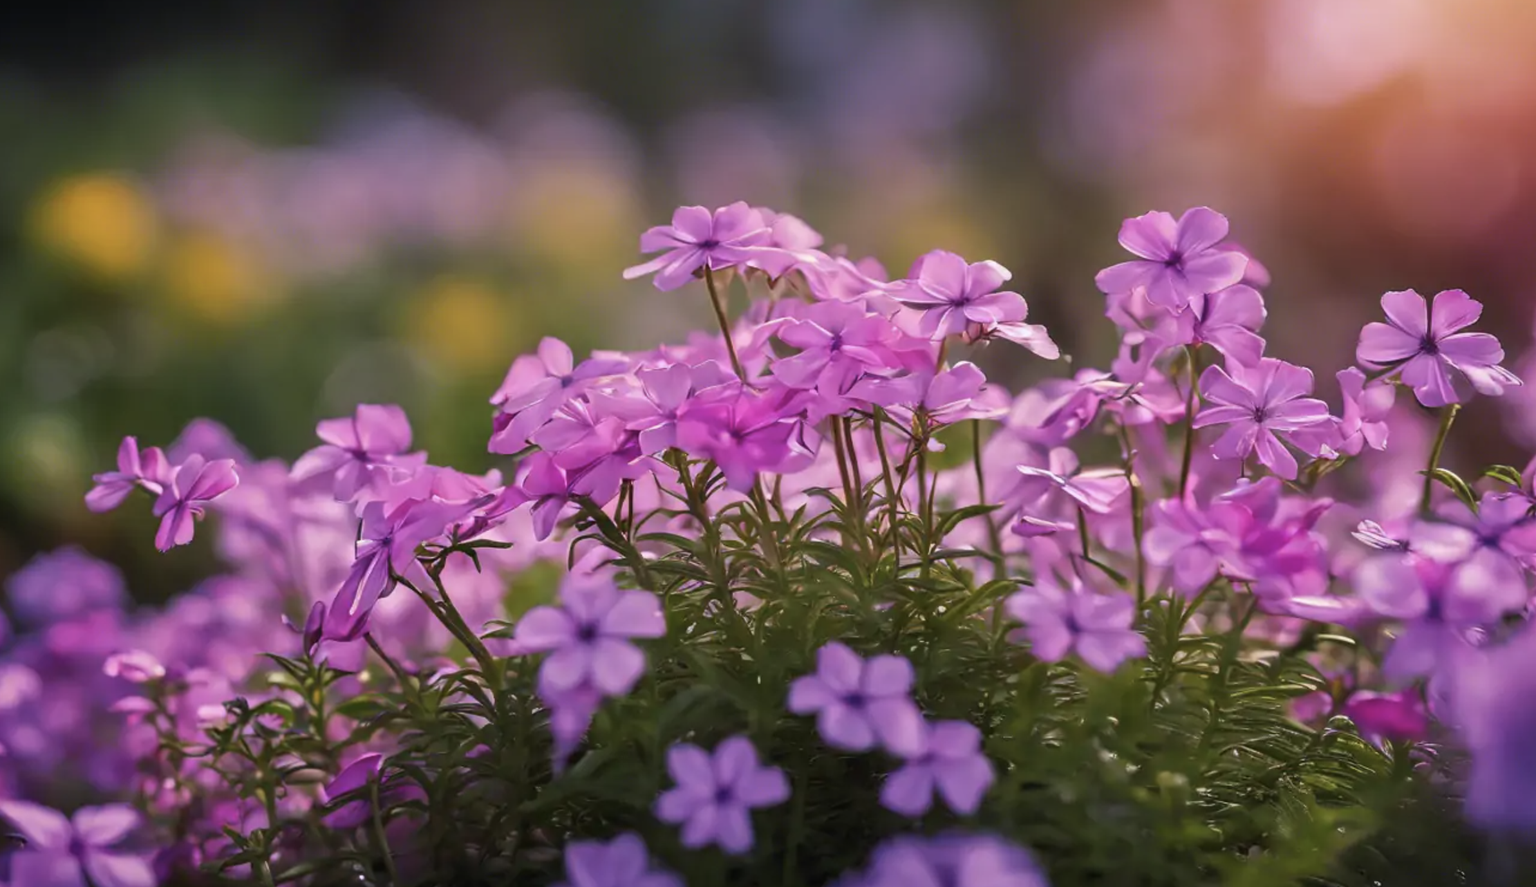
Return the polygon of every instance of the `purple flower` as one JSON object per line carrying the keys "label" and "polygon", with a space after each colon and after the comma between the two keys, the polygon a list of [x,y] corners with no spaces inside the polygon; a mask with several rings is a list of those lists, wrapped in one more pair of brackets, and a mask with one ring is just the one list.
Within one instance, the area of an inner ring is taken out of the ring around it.
{"label": "purple flower", "polygon": [[555,887],[683,887],[683,881],[675,874],[654,868],[647,849],[639,836],[627,831],[609,841],[572,841],[566,845],[564,856],[565,871],[568,881],[561,882]]}
{"label": "purple flower", "polygon": [[1255,366],[1262,358],[1266,341],[1256,333],[1267,317],[1262,296],[1251,287],[1239,284],[1209,294],[1193,296],[1190,301],[1190,309],[1178,315],[1176,321],[1178,333],[1174,344],[1209,344],[1231,361],[1247,366]]}
{"label": "purple flower", "polygon": [[1388,437],[1388,417],[1395,400],[1395,388],[1383,382],[1366,386],[1365,374],[1359,368],[1351,367],[1336,374],[1343,397],[1343,408],[1338,430],[1341,439],[1338,451],[1347,455],[1358,455],[1366,446],[1378,450],[1385,450]]}
{"label": "purple flower", "polygon": [[127,436],[121,442],[117,456],[118,470],[94,475],[94,487],[85,497],[86,507],[95,512],[109,511],[119,506],[137,486],[158,497],[172,472],[163,452],[155,446],[141,452],[134,437]]}
{"label": "purple flower", "polygon": [[533,526],[536,539],[542,541],[550,536],[563,511],[575,494],[571,491],[568,479],[549,453],[538,452],[531,455],[523,461],[524,474],[521,481],[521,488],[532,503]]}
{"label": "purple flower", "polygon": [[1536,768],[1531,767],[1531,737],[1536,734],[1536,707],[1527,703],[1536,693],[1536,632],[1529,623],[1510,642],[1490,649],[1474,651],[1453,673],[1455,684],[1451,697],[1462,743],[1471,755],[1465,797],[1467,818],[1482,828],[1526,832],[1536,831]]}
{"label": "purple flower", "polygon": [[628,361],[608,356],[594,356],[576,366],[569,346],[559,339],[547,337],[541,341],[536,354],[519,356],[512,364],[507,375],[491,399],[491,403],[499,407],[488,446],[490,453],[515,454],[526,447],[531,436],[571,399],[591,388],[597,381],[628,371]]}
{"label": "purple flower", "polygon": [[995,386],[988,385],[982,371],[971,362],[961,362],[939,373],[922,372],[891,379],[868,377],[854,385],[850,395],[884,407],[898,420],[916,429],[920,425],[927,431],[968,419],[995,419],[1007,414],[1006,396]]}
{"label": "purple flower", "polygon": [[848,373],[882,369],[897,363],[891,347],[901,334],[888,318],[868,313],[859,303],[823,302],[809,306],[802,315],[786,324],[777,334],[781,342],[801,350],[797,354],[774,361],[770,369],[775,378],[791,388],[812,388],[830,378],[840,378]]}
{"label": "purple flower", "polygon": [[985,326],[1011,320],[1022,320],[1024,313],[1023,298],[1016,293],[996,290],[1012,276],[1007,269],[992,260],[969,264],[958,254],[936,249],[919,258],[911,271],[911,279],[888,288],[890,296],[906,308],[919,313],[915,331],[917,335],[936,340],[963,332],[969,323]]}
{"label": "purple flower", "polygon": [[745,492],[751,488],[757,472],[783,470],[796,458],[809,456],[799,440],[799,423],[787,409],[786,396],[742,390],[730,396],[691,406],[679,419],[677,429],[677,446],[692,456],[713,459],[734,491]]}
{"label": "purple flower", "polygon": [[1343,710],[1344,715],[1354,721],[1361,735],[1372,741],[1390,740],[1401,741],[1420,741],[1426,738],[1428,730],[1428,715],[1420,692],[1416,689],[1407,689],[1391,693],[1360,691],[1351,695]]}
{"label": "purple flower", "polygon": [[374,605],[393,591],[398,577],[409,579],[419,588],[428,580],[416,556],[418,546],[443,534],[447,527],[473,511],[482,502],[446,503],[424,500],[408,500],[388,512],[383,502],[370,502],[364,506],[358,544],[352,566],[326,613],[323,637],[334,640],[351,640],[361,636]]}
{"label": "purple flower", "polygon": [[19,800],[0,800],[0,813],[18,829],[27,842],[26,847],[9,855],[10,883],[30,887],[84,887],[87,876],[95,887],[155,887],[157,880],[149,859],[138,855],[111,851],[140,823],[140,815],[126,804],[81,808],[69,818],[49,808]]}
{"label": "purple flower", "polygon": [[875,849],[867,871],[847,881],[848,887],[1048,887],[1048,882],[1033,857],[1025,850],[1000,838],[988,835],[968,835],[952,833],[931,837],[900,836],[887,841]]}
{"label": "purple flower", "polygon": [[664,636],[666,625],[658,597],[646,591],[621,591],[608,577],[569,574],[560,587],[560,607],[541,606],[531,609],[517,624],[513,640],[526,653],[549,652],[539,671],[540,695],[554,696],[587,684],[610,696],[622,695],[630,691],[645,669],[645,654],[630,641],[634,638],[654,638]]}
{"label": "purple flower", "polygon": [[934,792],[942,796],[951,809],[963,815],[974,814],[995,778],[993,766],[981,749],[981,733],[974,725],[963,721],[941,721],[924,725],[920,750],[909,758],[903,767],[888,776],[881,792],[881,803],[890,810],[914,817],[922,815],[930,809]]}
{"label": "purple flower", "polygon": [[797,678],[790,686],[787,708],[796,714],[818,713],[818,732],[829,745],[851,751],[865,751],[879,744],[897,755],[908,756],[918,754],[923,744],[923,719],[910,694],[915,675],[908,659],[893,655],[878,655],[866,661],[841,642],[832,641],[817,650],[817,672]]}
{"label": "purple flower", "polygon": [[97,609],[119,610],[128,597],[120,572],[112,565],[94,558],[75,545],[35,556],[27,565],[7,579],[5,587],[13,611],[21,622],[34,627],[41,627],[66,621]]}
{"label": "purple flower", "polygon": [[1249,260],[1241,253],[1216,247],[1228,232],[1228,222],[1224,216],[1206,207],[1197,207],[1187,211],[1177,221],[1167,212],[1151,212],[1125,221],[1118,236],[1121,245],[1140,258],[1105,268],[1096,276],[1096,284],[1107,294],[1128,293],[1143,287],[1151,303],[1176,313],[1183,312],[1193,299],[1239,284]]}
{"label": "purple flower", "polygon": [[[371,783],[380,783],[384,755],[375,752],[362,755],[341,770],[334,779],[321,788],[320,803],[335,807],[322,817],[325,824],[334,829],[346,830],[357,828],[367,822],[373,813],[373,800],[366,791]],[[427,800],[421,786],[399,773],[384,778],[378,789],[378,799],[381,809],[396,806],[407,800]]]}
{"label": "purple flower", "polygon": [[1142,657],[1146,652],[1145,640],[1133,627],[1136,613],[1135,600],[1127,594],[1100,594],[1084,589],[1079,580],[1073,580],[1069,589],[1063,590],[1042,577],[1042,584],[1022,589],[1009,597],[1005,603],[1006,610],[1013,618],[1025,624],[1023,633],[1036,657],[1047,662],[1058,662],[1073,651],[1090,667],[1105,673],[1114,672],[1124,660]]}
{"label": "purple flower", "polygon": [[235,488],[239,481],[233,460],[225,459],[208,462],[195,453],[173,471],[153,506],[153,513],[162,518],[156,535],[155,544],[160,551],[167,551],[172,547],[189,543],[194,535],[194,519],[203,516],[205,504]]}
{"label": "purple flower", "polygon": [[686,284],[700,268],[716,270],[746,264],[752,259],[767,253],[772,231],[758,211],[739,201],[718,209],[712,214],[703,206],[683,206],[674,211],[671,225],[653,227],[640,236],[640,252],[645,253],[664,251],[662,256],[624,270],[624,279],[631,279],[655,273],[654,284],[661,291],[674,290]]}
{"label": "purple flower", "polygon": [[333,496],[340,501],[350,501],[372,481],[374,474],[384,466],[392,464],[409,449],[412,437],[409,421],[401,408],[394,405],[359,404],[352,417],[322,420],[316,427],[317,436],[326,443],[303,454],[293,465],[291,476],[297,482],[324,475],[333,475]]}
{"label": "purple flower", "polygon": [[684,847],[697,848],[716,843],[727,853],[742,854],[755,843],[750,815],[751,809],[778,805],[790,796],[789,786],[781,768],[761,766],[755,748],[747,737],[737,735],[722,741],[712,755],[695,745],[683,743],[674,745],[667,751],[667,769],[677,786],[661,794],[655,805],[655,815],[663,821],[683,825],[681,839]]}
{"label": "purple flower", "polygon": [[1358,361],[1374,369],[1391,368],[1397,372],[1403,384],[1413,389],[1421,404],[1428,407],[1441,407],[1465,399],[1457,392],[1450,370],[1459,370],[1479,393],[1497,397],[1505,388],[1522,385],[1520,378],[1499,365],[1505,355],[1496,338],[1488,333],[1458,333],[1478,320],[1483,305],[1460,290],[1440,291],[1429,303],[1413,290],[1387,292],[1380,300],[1388,323],[1371,322],[1361,330],[1356,355]]}
{"label": "purple flower", "polygon": [[614,416],[623,422],[626,430],[637,432],[641,452],[649,456],[675,446],[677,417],[687,401],[699,392],[731,383],[735,378],[731,372],[714,361],[705,361],[693,366],[681,364],[638,370],[635,376],[640,385],[639,389],[616,392],[594,391],[589,398],[604,414]]}
{"label": "purple flower", "polygon": [[1252,368],[1229,360],[1226,370],[1215,366],[1207,368],[1200,378],[1200,389],[1209,405],[1194,418],[1194,427],[1202,428],[1220,424],[1230,426],[1214,445],[1211,453],[1218,458],[1245,458],[1256,449],[1261,462],[1284,479],[1295,479],[1298,468],[1297,461],[1277,435],[1315,427],[1330,420],[1325,402],[1306,396],[1312,392],[1313,378],[1310,370],[1272,358],[1265,358]]}
{"label": "purple flower", "polygon": [[1016,469],[1024,479],[1010,491],[1010,501],[1018,503],[1023,509],[1013,531],[1024,536],[1042,535],[1074,528],[1077,509],[1096,514],[1110,514],[1130,487],[1123,468],[1105,468],[1082,470],[1075,453],[1066,447],[1051,449],[1048,468],[1020,464]]}

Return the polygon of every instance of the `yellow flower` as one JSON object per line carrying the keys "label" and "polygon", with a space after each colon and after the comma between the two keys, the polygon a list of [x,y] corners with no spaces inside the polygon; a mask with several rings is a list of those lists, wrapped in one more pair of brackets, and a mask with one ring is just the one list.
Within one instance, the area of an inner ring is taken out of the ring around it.
{"label": "yellow flower", "polygon": [[236,322],[248,316],[250,311],[276,294],[272,284],[261,272],[255,261],[235,244],[211,232],[193,231],[178,235],[169,245],[164,260],[164,280],[168,293],[175,303],[199,320],[220,324]]}
{"label": "yellow flower", "polygon": [[520,338],[515,332],[516,315],[507,298],[482,280],[455,274],[445,274],[430,282],[409,305],[404,315],[404,334],[430,360],[449,373],[467,375],[502,369],[510,362],[512,349]]}
{"label": "yellow flower", "polygon": [[147,195],[131,180],[113,173],[99,172],[77,175],[57,182],[39,196],[31,212],[31,228],[36,239],[44,248],[78,264],[93,274],[111,281],[121,281],[141,273],[149,262],[156,238],[157,226],[156,213]]}

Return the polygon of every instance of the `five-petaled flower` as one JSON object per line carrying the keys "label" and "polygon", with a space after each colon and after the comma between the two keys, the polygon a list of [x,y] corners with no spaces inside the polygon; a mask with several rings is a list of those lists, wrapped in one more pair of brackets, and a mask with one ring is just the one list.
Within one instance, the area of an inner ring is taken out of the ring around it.
{"label": "five-petaled flower", "polygon": [[8,855],[11,884],[29,887],[83,887],[87,876],[95,887],[154,887],[159,881],[149,861],[141,855],[114,850],[141,822],[140,814],[124,804],[82,808],[68,818],[55,810],[25,801],[3,799],[0,803],[0,813],[18,829],[27,842],[26,847]]}
{"label": "five-petaled flower", "polygon": [[1490,334],[1458,332],[1479,320],[1483,305],[1460,290],[1442,291],[1428,302],[1414,290],[1388,292],[1380,299],[1388,323],[1371,322],[1362,329],[1356,351],[1357,360],[1371,368],[1395,370],[1403,384],[1411,388],[1423,406],[1439,407],[1463,401],[1450,371],[1459,371],[1479,393],[1497,397],[1507,388],[1523,384],[1519,378],[1500,365],[1505,353],[1496,338]]}
{"label": "five-petaled flower", "polygon": [[1311,370],[1271,358],[1264,358],[1255,367],[1228,360],[1226,369],[1215,366],[1207,368],[1200,378],[1200,389],[1209,405],[1194,417],[1194,428],[1202,428],[1217,424],[1230,426],[1213,445],[1212,454],[1218,458],[1245,458],[1256,449],[1262,463],[1284,479],[1295,479],[1299,464],[1278,435],[1312,428],[1331,422],[1328,407],[1323,401],[1308,396],[1314,387]]}
{"label": "five-petaled flower", "polygon": [[564,865],[567,881],[558,883],[555,887],[683,887],[683,882],[677,875],[654,867],[648,851],[641,838],[633,832],[625,832],[606,842],[596,840],[572,841],[566,845],[564,852]]}
{"label": "five-petaled flower", "polygon": [[1140,258],[1106,268],[1097,274],[1096,281],[1101,291],[1110,294],[1128,293],[1143,288],[1150,303],[1177,313],[1184,311],[1194,298],[1216,292],[1239,283],[1249,262],[1241,252],[1217,247],[1228,233],[1228,221],[1224,216],[1206,207],[1196,207],[1185,212],[1177,221],[1167,212],[1152,212],[1124,221],[1119,238],[1121,245]]}
{"label": "five-petaled flower", "polygon": [[654,284],[661,291],[674,290],[686,284],[699,269],[714,270],[744,265],[754,258],[765,257],[774,252],[769,247],[773,232],[758,210],[740,201],[711,212],[703,206],[683,206],[675,211],[670,225],[656,226],[643,233],[640,239],[640,252],[645,253],[664,251],[662,255],[644,263],[625,269],[623,278],[631,279],[655,273]]}
{"label": "five-petaled flower", "polygon": [[1023,633],[1030,643],[1030,649],[1038,659],[1049,662],[1059,661],[1073,651],[1090,667],[1105,673],[1113,672],[1124,661],[1146,655],[1145,639],[1133,628],[1136,607],[1133,597],[1123,593],[1101,594],[1087,590],[1075,578],[1065,590],[1043,577],[1037,584],[1014,593],[1005,602],[1007,613],[1025,625]]}
{"label": "five-petaled flower", "polygon": [[1005,321],[1021,321],[1025,315],[1024,299],[1016,293],[996,290],[1012,276],[1002,265],[990,260],[971,264],[959,255],[940,249],[920,257],[912,269],[911,279],[891,286],[887,289],[889,295],[906,308],[918,313],[914,330],[917,335],[937,340],[964,332],[970,323],[985,327]]}
{"label": "five-petaled flower", "polygon": [[817,671],[796,679],[790,686],[787,708],[795,714],[817,714],[819,735],[833,747],[860,752],[879,745],[899,755],[917,755],[924,740],[922,715],[910,695],[915,676],[911,663],[903,657],[886,654],[863,660],[847,646],[833,640],[817,650]]}
{"label": "five-petaled flower", "polygon": [[[315,434],[326,443],[305,453],[294,464],[290,475],[300,481],[327,475],[333,477],[333,495],[340,501],[350,501],[387,466],[401,463],[411,444],[411,427],[404,411],[397,405],[359,404],[352,417],[326,419],[318,423]],[[406,461],[411,468],[424,464],[424,454]]]}
{"label": "five-petaled flower", "polygon": [[657,596],[647,591],[620,590],[608,576],[570,574],[560,588],[560,606],[537,606],[524,615],[515,628],[514,641],[526,653],[549,652],[539,670],[540,695],[558,695],[589,684],[607,696],[623,695],[632,688],[645,669],[645,655],[631,639],[661,637],[665,632],[665,619]]}
{"label": "five-petaled flower", "polygon": [[233,460],[223,459],[206,462],[202,456],[194,454],[171,472],[153,507],[153,513],[161,518],[155,541],[156,547],[161,551],[189,543],[194,536],[194,520],[203,515],[206,504],[235,488],[240,480]]}
{"label": "five-petaled flower", "polygon": [[685,847],[696,848],[715,843],[728,853],[743,854],[753,846],[754,837],[750,814],[751,809],[778,805],[789,797],[789,785],[781,768],[762,765],[750,740],[740,735],[721,741],[712,754],[695,745],[683,743],[672,746],[667,752],[667,769],[677,786],[661,794],[655,805],[655,814],[663,821],[683,825],[681,839]]}
{"label": "five-petaled flower", "polygon": [[935,790],[953,811],[965,815],[974,814],[995,778],[993,766],[981,749],[981,733],[974,725],[963,721],[939,721],[925,724],[920,750],[909,758],[903,767],[888,776],[880,794],[882,804],[889,809],[908,816],[920,816],[930,809]]}
{"label": "five-petaled flower", "polygon": [[95,512],[109,511],[120,505],[135,488],[141,488],[158,497],[170,477],[171,468],[163,452],[157,447],[151,447],[140,452],[135,437],[127,436],[121,442],[117,456],[117,470],[93,475],[95,485],[85,498],[86,507]]}

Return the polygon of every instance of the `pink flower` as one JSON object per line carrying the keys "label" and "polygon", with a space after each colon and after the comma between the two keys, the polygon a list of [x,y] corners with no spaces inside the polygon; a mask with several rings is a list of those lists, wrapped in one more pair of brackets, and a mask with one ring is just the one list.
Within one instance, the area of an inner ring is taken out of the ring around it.
{"label": "pink flower", "polygon": [[1099,272],[1095,282],[1107,294],[1128,293],[1139,288],[1145,289],[1151,303],[1176,313],[1182,312],[1194,298],[1239,284],[1249,260],[1241,253],[1216,247],[1228,232],[1228,221],[1224,216],[1206,207],[1197,207],[1187,211],[1177,221],[1167,212],[1153,212],[1124,221],[1119,238],[1121,245],[1140,258],[1112,266]]}
{"label": "pink flower", "polygon": [[667,769],[677,786],[661,794],[655,805],[656,816],[665,822],[682,824],[681,842],[686,848],[697,848],[716,843],[726,853],[741,854],[752,848],[754,837],[750,815],[752,809],[780,804],[790,796],[789,784],[781,768],[762,765],[750,740],[739,734],[724,740],[710,753],[695,745],[684,743],[673,745],[667,752]]}
{"label": "pink flower", "polygon": [[674,290],[686,284],[700,268],[716,270],[746,264],[750,259],[768,252],[768,245],[773,233],[760,212],[739,201],[711,212],[703,206],[683,206],[674,211],[671,225],[655,226],[640,237],[640,252],[645,253],[664,251],[662,256],[624,270],[624,279],[631,279],[655,273],[654,284],[661,291]]}
{"label": "pink flower", "polygon": [[962,721],[925,722],[919,752],[909,756],[905,765],[888,776],[880,794],[882,806],[911,817],[921,816],[931,808],[936,791],[954,812],[970,816],[978,809],[985,794],[995,780],[994,768],[981,749],[981,732],[972,724]]}
{"label": "pink flower", "polygon": [[1439,292],[1430,303],[1413,290],[1387,292],[1380,300],[1389,322],[1367,324],[1360,333],[1356,359],[1372,368],[1393,368],[1406,386],[1412,388],[1422,405],[1438,408],[1465,399],[1457,390],[1450,370],[1458,370],[1479,393],[1492,396],[1501,395],[1506,388],[1521,385],[1521,379],[1499,365],[1505,355],[1496,338],[1488,333],[1458,333],[1478,320],[1483,306],[1460,289]]}
{"label": "pink flower", "polygon": [[922,745],[923,719],[910,694],[915,675],[910,662],[899,655],[880,655],[864,660],[843,643],[832,641],[817,651],[817,672],[797,678],[791,685],[786,708],[798,715],[818,713],[818,732],[829,745],[850,751],[865,751],[879,744],[898,755],[915,755]]}
{"label": "pink flower", "polygon": [[547,337],[541,341],[535,354],[517,357],[490,402],[501,409],[496,417],[488,447],[490,452],[501,454],[517,453],[528,445],[530,438],[568,401],[583,393],[601,379],[626,372],[629,365],[627,360],[608,356],[594,356],[576,366],[569,346],[559,339]]}
{"label": "pink flower", "polygon": [[296,482],[323,475],[333,475],[333,496],[340,501],[350,501],[371,482],[375,473],[396,462],[410,447],[412,436],[409,422],[403,410],[395,405],[359,404],[352,417],[322,420],[316,427],[316,434],[326,443],[307,452],[294,463],[291,475]]}
{"label": "pink flower", "polygon": [[628,694],[645,669],[645,653],[631,642],[635,638],[657,638],[665,634],[665,620],[658,597],[646,591],[622,591],[607,577],[570,574],[560,586],[560,606],[540,606],[532,609],[516,624],[514,641],[523,653],[550,653],[538,670],[539,695],[553,698],[583,686],[591,686],[607,697]]}
{"label": "pink flower", "polygon": [[986,326],[1000,322],[1022,320],[1025,314],[1023,299],[1017,293],[995,290],[1012,277],[1010,271],[992,260],[969,264],[957,254],[941,250],[935,250],[919,258],[912,269],[911,279],[888,288],[889,295],[904,307],[919,313],[915,331],[918,335],[936,340],[963,332],[970,323]]}
{"label": "pink flower", "polygon": [[1209,294],[1192,296],[1189,305],[1191,309],[1178,315],[1176,321],[1178,332],[1176,344],[1209,344],[1230,360],[1246,366],[1256,365],[1263,356],[1265,341],[1256,333],[1267,318],[1262,296],[1250,286],[1238,284]]}
{"label": "pink flower", "polygon": [[968,419],[998,419],[1007,413],[1006,395],[999,389],[987,384],[983,372],[971,362],[961,362],[939,373],[922,372],[891,379],[868,377],[853,386],[850,396],[883,406],[898,420],[915,428],[920,424],[929,430]]}
{"label": "pink flower", "polygon": [[1328,407],[1322,401],[1309,397],[1313,387],[1313,377],[1310,370],[1272,358],[1265,358],[1252,368],[1229,359],[1226,370],[1215,366],[1207,368],[1200,378],[1200,388],[1209,405],[1195,417],[1194,427],[1202,428],[1220,424],[1230,426],[1214,445],[1212,452],[1218,458],[1245,458],[1256,449],[1261,462],[1284,479],[1295,479],[1298,469],[1297,460],[1283,444],[1279,435],[1310,428],[1329,421]]}
{"label": "pink flower", "polygon": [[1065,590],[1047,578],[1042,578],[1036,586],[1024,588],[1008,598],[1004,605],[1010,616],[1026,625],[1023,631],[1036,658],[1049,662],[1059,661],[1075,650],[1085,663],[1096,670],[1107,673],[1114,672],[1123,661],[1146,655],[1145,639],[1133,628],[1136,611],[1134,599],[1126,594],[1099,594],[1088,590],[1075,578]]}
{"label": "pink flower", "polygon": [[194,519],[203,516],[205,504],[235,488],[239,481],[234,462],[228,458],[206,463],[201,455],[193,455],[174,470],[155,503],[153,513],[162,518],[155,540],[156,547],[161,551],[167,551],[172,547],[189,543],[194,535]]}
{"label": "pink flower", "polygon": [[158,881],[148,860],[141,856],[111,849],[140,825],[141,816],[126,804],[81,808],[70,819],[47,807],[19,800],[0,800],[0,813],[26,837],[27,847],[9,855],[10,883],[30,887],[81,887],[87,875],[96,887],[155,887]]}
{"label": "pink flower", "polygon": [[93,512],[108,512],[120,505],[135,488],[142,488],[158,497],[169,478],[171,469],[162,450],[152,446],[141,453],[134,437],[127,436],[121,442],[117,456],[118,470],[94,475],[95,486],[85,497],[86,506]]}
{"label": "pink flower", "polygon": [[795,460],[810,457],[799,440],[800,422],[788,411],[785,396],[742,390],[731,396],[690,407],[679,419],[677,429],[677,446],[692,456],[713,459],[732,489],[743,493],[751,488],[757,472],[782,470]]}

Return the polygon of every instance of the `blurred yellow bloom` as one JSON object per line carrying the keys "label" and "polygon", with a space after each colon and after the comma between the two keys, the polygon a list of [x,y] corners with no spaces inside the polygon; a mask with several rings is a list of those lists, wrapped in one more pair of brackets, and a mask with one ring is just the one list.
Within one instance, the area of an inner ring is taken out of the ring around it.
{"label": "blurred yellow bloom", "polygon": [[[936,247],[960,254],[971,262],[1000,258],[996,253],[997,245],[987,231],[978,225],[974,217],[949,206],[937,205],[920,212],[903,212],[898,223],[889,233],[888,253],[908,261]],[[904,265],[887,269],[895,276],[904,276],[909,269]]]}
{"label": "blurred yellow bloom", "polygon": [[34,204],[30,219],[33,235],[44,248],[65,257],[104,279],[118,281],[132,277],[143,271],[149,262],[156,238],[157,222],[155,210],[148,197],[134,182],[120,175],[101,172],[82,174],[61,180],[42,193]]}
{"label": "blurred yellow bloom", "polygon": [[447,372],[457,375],[467,375],[504,369],[511,361],[513,349],[523,337],[516,332],[517,316],[507,297],[482,280],[455,274],[446,274],[430,282],[409,305],[403,317],[405,327],[402,332],[426,357]]}
{"label": "blurred yellow bloom", "polygon": [[261,270],[251,256],[226,239],[210,232],[195,231],[178,234],[168,246],[164,260],[164,281],[168,294],[176,305],[201,321],[219,324],[234,323],[246,318],[255,307],[271,299],[276,293],[273,284]]}
{"label": "blurred yellow bloom", "polygon": [[563,278],[577,284],[611,283],[615,275],[605,257],[627,257],[635,251],[635,240],[641,217],[628,184],[619,177],[599,169],[576,167],[548,170],[518,190],[513,211],[515,230],[511,232],[513,248],[550,262]]}

